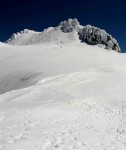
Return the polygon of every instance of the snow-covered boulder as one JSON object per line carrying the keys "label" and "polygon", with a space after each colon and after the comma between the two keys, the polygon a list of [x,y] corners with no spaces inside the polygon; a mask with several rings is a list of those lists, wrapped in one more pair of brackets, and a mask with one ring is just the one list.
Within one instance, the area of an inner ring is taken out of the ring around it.
{"label": "snow-covered boulder", "polygon": [[66,21],[61,22],[59,25],[60,27],[61,25],[61,29],[62,31],[68,33],[66,32],[71,32],[75,29],[77,29],[80,25],[80,24],[76,18],[74,19],[69,19]]}

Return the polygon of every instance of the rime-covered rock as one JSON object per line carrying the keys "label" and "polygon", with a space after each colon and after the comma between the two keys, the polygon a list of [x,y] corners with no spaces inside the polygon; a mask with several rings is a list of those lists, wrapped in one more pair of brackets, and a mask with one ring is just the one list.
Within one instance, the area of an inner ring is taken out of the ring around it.
{"label": "rime-covered rock", "polygon": [[66,21],[61,22],[59,25],[60,27],[61,25],[61,29],[62,31],[68,33],[66,32],[71,32],[75,29],[79,28],[80,26],[80,24],[76,18],[74,19],[69,19]]}
{"label": "rime-covered rock", "polygon": [[90,25],[82,26],[80,24],[77,19],[69,19],[66,21],[64,21],[60,23],[61,30],[66,33],[68,32],[72,32],[72,31],[76,30],[79,36],[79,38],[81,41],[82,42],[86,42],[87,44],[94,45],[102,44],[106,47],[105,48],[114,50],[118,52],[121,52],[121,50],[119,46],[119,45],[115,39],[104,30],[101,29]]}
{"label": "rime-covered rock", "polygon": [[83,42],[85,42],[92,45],[102,44],[106,46],[105,47],[109,49],[109,48],[116,51],[120,52],[121,51],[119,46],[116,40],[110,35],[105,31],[96,27],[89,25],[88,25],[84,27],[78,32],[80,40]]}

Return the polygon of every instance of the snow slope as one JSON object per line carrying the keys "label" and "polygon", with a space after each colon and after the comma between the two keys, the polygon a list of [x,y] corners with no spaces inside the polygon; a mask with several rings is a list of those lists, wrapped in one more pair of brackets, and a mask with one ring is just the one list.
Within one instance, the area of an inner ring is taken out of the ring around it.
{"label": "snow slope", "polygon": [[[59,37],[65,40],[62,44],[59,40],[57,43],[51,41],[51,42],[35,45],[19,46],[4,44],[0,44],[0,124],[0,150],[126,150],[126,55],[110,50],[106,50],[97,46],[92,46],[79,42],[76,38],[68,42],[68,36],[62,38],[62,33],[59,33]],[[70,36],[70,39],[75,37]]]}
{"label": "snow slope", "polygon": [[15,45],[31,45],[45,43],[43,44],[56,43],[54,44],[59,43],[70,43],[76,40],[77,40],[77,33],[74,31],[70,33],[63,33],[59,27],[57,28],[49,27],[49,28],[45,30],[42,32],[37,32],[26,29],[23,29],[25,30],[18,33],[15,34],[15,32],[12,36],[7,42],[8,44]]}

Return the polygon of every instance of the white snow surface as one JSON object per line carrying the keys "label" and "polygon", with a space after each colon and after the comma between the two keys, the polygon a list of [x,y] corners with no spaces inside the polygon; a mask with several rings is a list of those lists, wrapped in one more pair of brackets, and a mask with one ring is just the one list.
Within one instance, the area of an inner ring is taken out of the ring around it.
{"label": "white snow surface", "polygon": [[[79,43],[76,38],[73,40],[74,37],[70,36],[66,36],[62,37],[61,31],[57,31],[64,41],[55,43],[51,42],[35,45],[21,46],[17,46],[5,44],[0,44],[0,150],[126,150],[126,54],[118,53],[114,51]],[[37,35],[42,33],[35,33]],[[30,32],[30,33],[32,37],[32,32]],[[50,36],[46,39],[51,38]]]}

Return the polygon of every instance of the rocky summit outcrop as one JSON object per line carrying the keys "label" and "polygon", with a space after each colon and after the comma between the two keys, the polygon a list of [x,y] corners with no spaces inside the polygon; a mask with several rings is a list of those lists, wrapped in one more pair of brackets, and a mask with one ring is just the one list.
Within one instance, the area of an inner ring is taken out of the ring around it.
{"label": "rocky summit outcrop", "polygon": [[100,44],[104,45],[105,48],[114,50],[118,52],[121,52],[121,50],[119,46],[119,45],[115,39],[116,38],[114,38],[104,30],[101,29],[90,25],[83,26],[81,25],[80,24],[76,18],[74,19],[69,19],[66,21],[61,22],[59,26],[60,26],[62,31],[66,33],[68,32],[72,32],[72,31],[76,30],[79,36],[80,41],[83,42],[84,42],[91,45],[96,45]]}
{"label": "rocky summit outcrop", "polygon": [[37,32],[32,30],[24,29],[23,31],[16,33],[15,33],[11,36],[9,40],[6,41],[6,43],[14,45],[29,45],[45,43],[69,43],[74,42],[79,40],[80,42],[89,44],[90,45],[97,45],[104,48],[114,50],[118,52],[121,52],[119,45],[115,39],[109,34],[106,31],[96,27],[89,25],[84,26],[80,25],[80,24],[76,18],[74,19],[69,19],[60,23],[57,27],[50,27],[47,29],[41,32]]}

